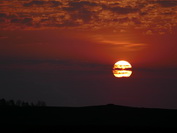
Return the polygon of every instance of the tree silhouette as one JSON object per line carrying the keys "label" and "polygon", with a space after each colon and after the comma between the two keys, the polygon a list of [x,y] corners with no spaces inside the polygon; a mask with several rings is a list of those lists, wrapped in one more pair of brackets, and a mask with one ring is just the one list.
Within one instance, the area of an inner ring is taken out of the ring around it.
{"label": "tree silhouette", "polygon": [[38,101],[37,104],[37,106],[46,106],[46,103],[43,101]]}
{"label": "tree silhouette", "polygon": [[15,106],[15,102],[13,100],[9,100],[8,102],[7,100],[7,105],[10,106]]}
{"label": "tree silhouette", "polygon": [[22,101],[21,100],[17,100],[16,102],[16,106],[21,106],[22,105]]}
{"label": "tree silhouette", "polygon": [[0,99],[0,106],[6,106],[6,101],[3,97],[3,99]]}
{"label": "tree silhouette", "polygon": [[12,106],[21,107],[31,107],[38,106],[36,107],[40,106],[40,107],[42,106],[46,106],[46,103],[43,101],[38,101],[37,103],[29,102],[31,103],[20,100],[17,100],[15,103],[15,101],[11,99],[12,100],[6,100],[3,98],[1,99],[0,100],[0,107]]}

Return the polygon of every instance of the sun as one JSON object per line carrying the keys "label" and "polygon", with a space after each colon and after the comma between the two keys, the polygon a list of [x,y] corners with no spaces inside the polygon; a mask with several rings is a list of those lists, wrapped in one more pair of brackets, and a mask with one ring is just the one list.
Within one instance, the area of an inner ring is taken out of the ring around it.
{"label": "sun", "polygon": [[128,69],[132,68],[131,64],[127,61],[123,60],[119,60],[121,61],[116,62],[114,65],[113,69]]}
{"label": "sun", "polygon": [[116,62],[113,67],[113,75],[118,78],[129,77],[131,76],[132,72],[131,68],[132,68],[131,64],[128,62],[124,60],[119,60],[121,61]]}

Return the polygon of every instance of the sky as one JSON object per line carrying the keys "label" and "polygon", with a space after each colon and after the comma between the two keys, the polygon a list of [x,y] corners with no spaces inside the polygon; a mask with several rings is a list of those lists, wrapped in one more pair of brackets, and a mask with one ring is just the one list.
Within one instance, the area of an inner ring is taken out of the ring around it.
{"label": "sky", "polygon": [[[44,100],[48,106],[84,106],[106,104],[115,104],[139,107],[172,108],[177,109],[177,49],[177,1],[171,0],[75,0],[1,0],[0,3],[0,90],[0,98],[29,101]],[[126,60],[130,62],[132,66],[133,72],[130,78],[115,78],[112,72],[113,64],[119,60]]]}

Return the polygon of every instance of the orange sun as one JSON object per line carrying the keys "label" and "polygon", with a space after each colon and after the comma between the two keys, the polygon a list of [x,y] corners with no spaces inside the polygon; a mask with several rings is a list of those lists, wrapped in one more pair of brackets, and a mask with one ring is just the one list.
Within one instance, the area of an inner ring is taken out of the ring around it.
{"label": "orange sun", "polygon": [[132,71],[130,70],[132,67],[130,63],[126,61],[122,60],[119,61],[114,64],[113,71],[114,76],[118,78],[126,77],[130,77],[132,73]]}

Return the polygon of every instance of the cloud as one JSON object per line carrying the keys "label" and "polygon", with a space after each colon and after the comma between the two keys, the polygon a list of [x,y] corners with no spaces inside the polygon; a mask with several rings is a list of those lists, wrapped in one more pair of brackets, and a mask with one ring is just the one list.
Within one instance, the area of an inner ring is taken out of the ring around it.
{"label": "cloud", "polygon": [[93,2],[85,1],[80,1],[76,2],[72,1],[68,3],[68,7],[66,8],[65,9],[69,11],[79,10],[80,9],[87,8],[87,6],[97,6],[97,4]]}
{"label": "cloud", "polygon": [[22,23],[26,24],[27,23],[31,23],[33,19],[31,18],[24,18],[22,21]]}
{"label": "cloud", "polygon": [[45,6],[49,5],[48,6],[56,7],[62,5],[62,3],[58,1],[33,1],[25,3],[22,5],[25,7],[38,6],[36,7],[47,5]]}
{"label": "cloud", "polygon": [[79,26],[79,23],[74,22],[69,20],[70,21],[65,21],[61,24],[56,24],[57,27],[75,27]]}
{"label": "cloud", "polygon": [[2,0],[0,4],[1,11],[0,12],[0,30],[27,29],[51,29],[70,28],[74,28],[88,30],[99,30],[104,28],[116,31],[127,30],[130,28],[136,30],[140,30],[148,34],[150,30],[152,33],[172,32],[173,27],[177,25],[177,1],[152,0],[126,0],[122,1],[108,0],[99,1],[87,0],[51,0],[15,0],[12,2],[6,0]]}
{"label": "cloud", "polygon": [[5,22],[5,18],[8,16],[4,13],[0,13],[0,23],[4,23]]}
{"label": "cloud", "polygon": [[98,69],[100,70],[104,68],[108,68],[109,70],[109,66],[108,66],[104,64],[98,63],[94,63],[85,61],[61,60],[20,60],[14,59],[12,60],[0,60],[0,68],[3,70],[29,70],[27,71],[35,70],[40,71],[47,70],[54,71],[55,69],[55,72],[58,71],[70,70],[71,71],[94,71],[94,70],[98,71]]}
{"label": "cloud", "polygon": [[26,25],[30,25],[28,26],[32,25],[33,18],[32,20],[32,18],[24,18],[20,19],[14,18],[15,19],[11,19],[11,23],[18,24],[20,24],[23,25],[21,24]]}
{"label": "cloud", "polygon": [[110,46],[116,48],[127,51],[137,51],[141,49],[146,47],[146,44],[138,42],[130,41],[131,42],[117,40],[112,38],[113,39],[107,39],[101,38],[103,39],[99,38],[98,41],[103,44],[108,45],[110,48]]}
{"label": "cloud", "polygon": [[157,3],[163,7],[173,7],[177,6],[177,1],[156,1],[153,3]]}
{"label": "cloud", "polygon": [[123,7],[116,6],[118,7],[109,8],[109,10],[110,10],[117,13],[121,14],[125,14],[137,12],[140,10],[137,8],[133,8],[129,6]]}
{"label": "cloud", "polygon": [[27,7],[35,5],[40,6],[40,5],[44,5],[45,2],[43,1],[32,1],[28,3],[25,3],[24,6]]}
{"label": "cloud", "polygon": [[124,34],[126,33],[118,34],[111,34],[111,35],[108,33],[104,33],[102,34],[96,34],[91,37],[95,40],[93,41],[97,42],[99,44],[103,45],[103,46],[108,48],[111,49],[111,48],[115,50],[115,49],[120,52],[121,50],[121,52],[130,51],[138,51],[147,47],[147,44],[146,44],[142,41],[137,40],[135,37],[131,36],[128,36]]}
{"label": "cloud", "polygon": [[0,18],[3,18],[8,16],[4,13],[0,13]]}
{"label": "cloud", "polygon": [[83,21],[84,23],[88,23],[92,18],[94,16],[94,12],[89,9],[91,9],[96,6],[97,6],[99,5],[93,2],[85,1],[80,1],[76,2],[72,1],[70,2],[68,2],[68,6],[63,8],[64,11],[68,12],[68,13],[71,17],[72,20],[75,24],[75,21],[79,20],[79,19]]}

